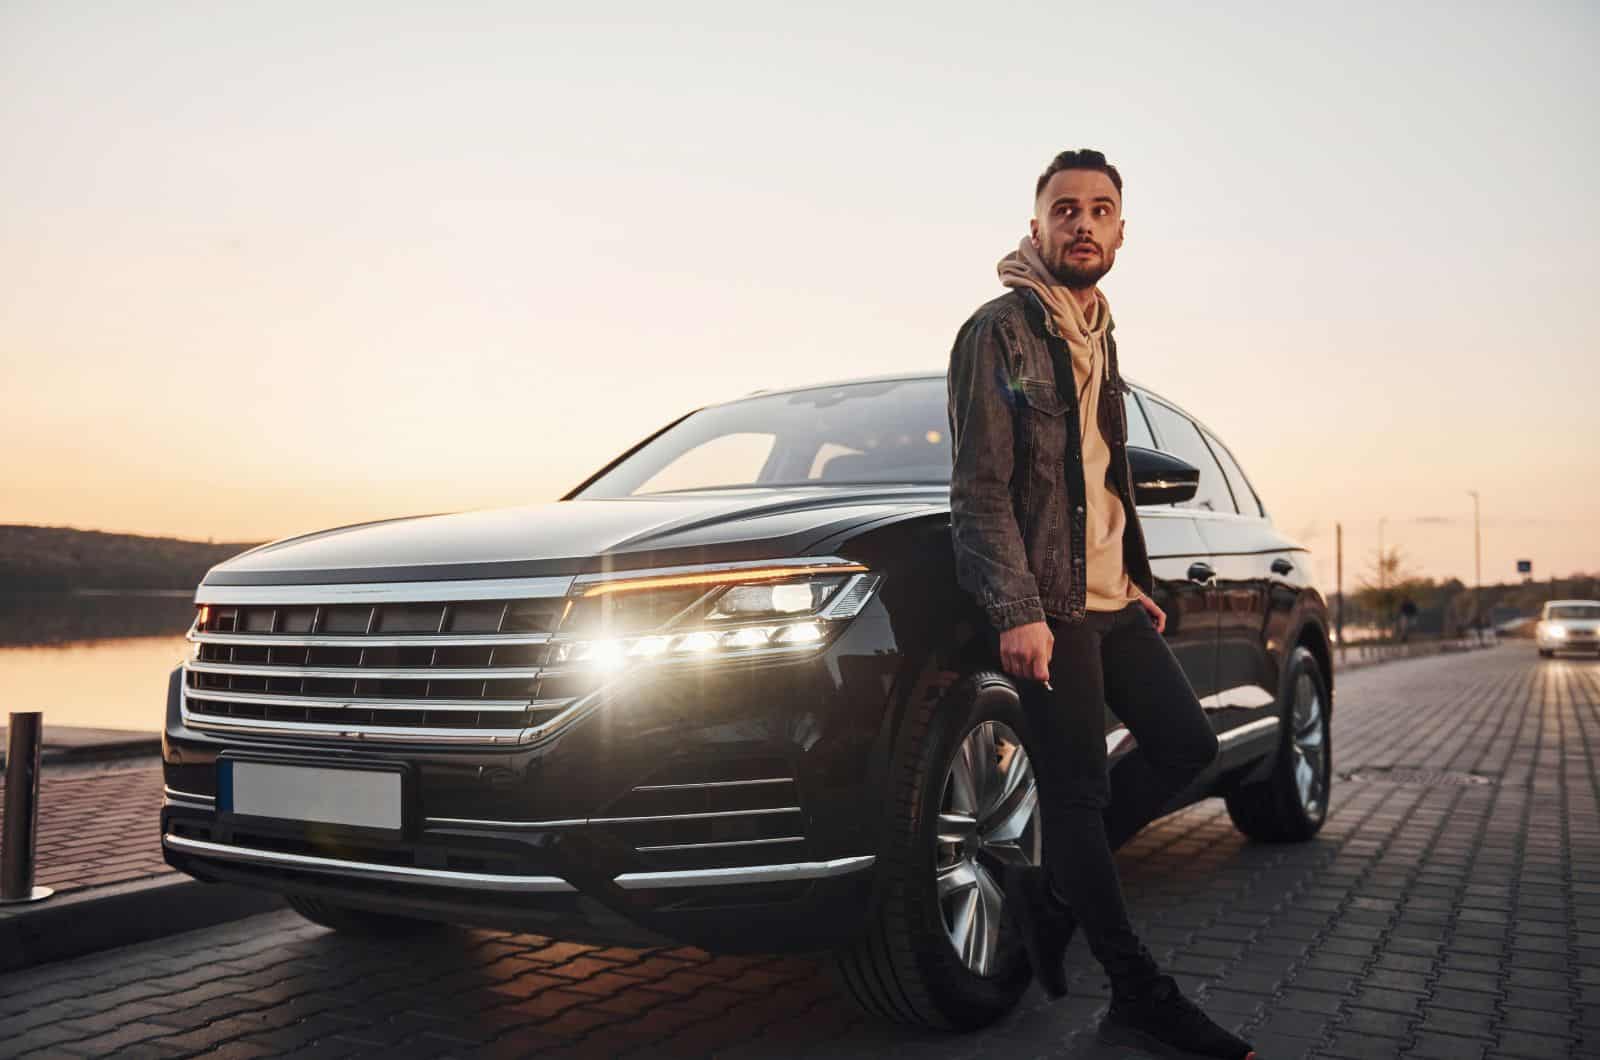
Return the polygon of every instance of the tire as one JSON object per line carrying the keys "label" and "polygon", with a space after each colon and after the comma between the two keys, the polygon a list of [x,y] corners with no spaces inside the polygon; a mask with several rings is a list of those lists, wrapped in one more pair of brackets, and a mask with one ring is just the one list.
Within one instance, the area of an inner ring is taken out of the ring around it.
{"label": "tire", "polygon": [[449,925],[438,922],[370,911],[301,895],[287,895],[286,900],[288,905],[306,919],[344,934],[370,938],[399,938],[441,932],[448,929]]}
{"label": "tire", "polygon": [[[1033,976],[1004,907],[1002,869],[1009,864],[1037,864],[1041,847],[1036,790],[1025,750],[1027,738],[1015,687],[1000,673],[981,672],[955,683],[939,701],[911,707],[898,735],[888,775],[888,796],[878,858],[878,890],[864,937],[833,953],[833,971],[842,991],[867,1013],[890,1021],[939,1030],[971,1030],[990,1025],[1014,1008]],[[984,747],[991,750],[990,783],[963,784],[957,773],[973,776],[965,764],[985,757]],[[969,942],[968,956],[957,950],[957,936]]]}
{"label": "tire", "polygon": [[1225,794],[1226,807],[1236,828],[1253,839],[1269,842],[1299,842],[1311,839],[1325,822],[1332,783],[1331,735],[1326,682],[1315,656],[1305,646],[1298,646],[1291,653],[1279,702],[1279,735],[1272,772],[1265,780],[1237,787]]}
{"label": "tire", "polygon": [[1542,658],[1552,658],[1554,653],[1553,650],[1539,649],[1537,654]]}

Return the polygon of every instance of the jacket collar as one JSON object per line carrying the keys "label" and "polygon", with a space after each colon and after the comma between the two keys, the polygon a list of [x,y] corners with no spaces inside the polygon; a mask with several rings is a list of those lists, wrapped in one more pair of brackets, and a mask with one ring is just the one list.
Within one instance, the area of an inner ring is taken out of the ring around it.
{"label": "jacket collar", "polygon": [[[1056,329],[1053,317],[1044,306],[1037,293],[1030,288],[1022,287],[1014,289],[1023,299],[1025,317],[1036,334],[1047,336],[1061,342],[1066,342]],[[1106,333],[1108,344],[1115,327],[1114,314],[1106,323]]]}

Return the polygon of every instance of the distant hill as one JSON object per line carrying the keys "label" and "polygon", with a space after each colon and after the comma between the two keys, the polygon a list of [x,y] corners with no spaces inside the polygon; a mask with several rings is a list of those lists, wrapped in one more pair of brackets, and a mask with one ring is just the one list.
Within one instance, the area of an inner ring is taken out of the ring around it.
{"label": "distant hill", "polygon": [[205,543],[180,539],[28,525],[0,525],[0,591],[66,591],[84,589],[155,589],[192,590],[210,566],[255,546],[251,543]]}

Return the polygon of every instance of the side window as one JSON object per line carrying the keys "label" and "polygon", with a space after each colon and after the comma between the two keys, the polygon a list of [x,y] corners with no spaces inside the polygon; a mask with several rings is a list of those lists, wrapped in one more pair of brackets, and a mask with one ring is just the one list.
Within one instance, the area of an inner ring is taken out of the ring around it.
{"label": "side window", "polygon": [[1221,469],[1208,448],[1195,424],[1182,414],[1159,401],[1147,399],[1146,404],[1155,430],[1159,433],[1163,449],[1197,467],[1200,473],[1199,486],[1195,497],[1179,506],[1218,512],[1235,513],[1235,508]]}
{"label": "side window", "polygon": [[1208,432],[1202,432],[1221,466],[1239,509],[1241,513],[1252,517],[1264,515],[1264,509],[1244,475],[1242,470],[1224,445],[1213,435]]}
{"label": "side window", "polygon": [[1150,448],[1156,448],[1150,429],[1133,390],[1128,389],[1124,391],[1124,418],[1127,425],[1127,444]]}

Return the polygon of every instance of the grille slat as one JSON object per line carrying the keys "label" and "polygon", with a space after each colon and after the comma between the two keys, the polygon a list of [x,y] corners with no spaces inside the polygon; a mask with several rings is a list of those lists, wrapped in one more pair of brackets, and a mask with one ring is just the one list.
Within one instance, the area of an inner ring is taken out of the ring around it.
{"label": "grille slat", "polygon": [[346,706],[380,710],[420,710],[454,712],[555,709],[569,704],[571,700],[486,699],[454,700],[358,698],[350,697],[334,700],[324,697],[280,695],[238,692],[228,690],[190,689],[190,698],[213,699],[223,698],[245,702],[285,706],[341,708]]}
{"label": "grille slat", "polygon": [[393,647],[417,645],[462,646],[534,645],[548,643],[551,634],[499,634],[495,633],[475,635],[443,634],[425,634],[413,636],[309,635],[261,635],[206,632],[195,634],[194,639],[200,643],[221,645],[304,646],[346,647],[356,644],[366,647]]}
{"label": "grille slat", "polygon": [[359,678],[365,680],[398,679],[437,679],[460,678],[477,680],[495,678],[538,678],[542,672],[540,667],[473,668],[463,669],[430,668],[426,666],[389,669],[369,668],[365,666],[342,668],[223,664],[199,662],[190,664],[191,672],[208,674],[271,677]]}
{"label": "grille slat", "polygon": [[776,758],[752,757],[711,761],[687,760],[663,765],[589,823],[605,828],[638,852],[652,868],[675,869],[792,860],[807,841],[805,817],[798,784],[788,763]]}

